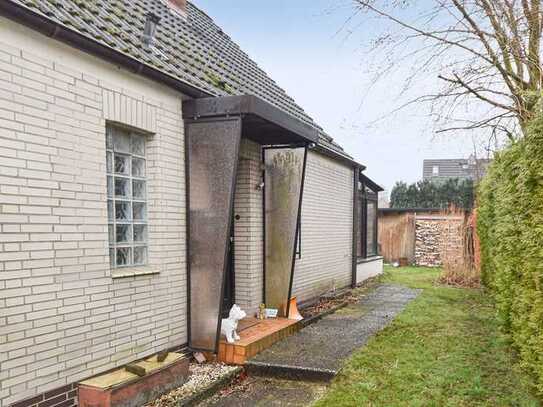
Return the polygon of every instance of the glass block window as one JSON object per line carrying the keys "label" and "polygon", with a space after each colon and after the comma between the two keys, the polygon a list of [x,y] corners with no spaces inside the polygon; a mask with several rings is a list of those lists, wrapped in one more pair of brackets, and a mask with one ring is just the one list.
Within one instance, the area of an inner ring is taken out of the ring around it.
{"label": "glass block window", "polygon": [[106,134],[107,184],[110,261],[112,268],[142,266],[147,264],[148,238],[147,206],[146,191],[147,186],[146,173],[145,144],[145,136],[137,133],[108,125]]}

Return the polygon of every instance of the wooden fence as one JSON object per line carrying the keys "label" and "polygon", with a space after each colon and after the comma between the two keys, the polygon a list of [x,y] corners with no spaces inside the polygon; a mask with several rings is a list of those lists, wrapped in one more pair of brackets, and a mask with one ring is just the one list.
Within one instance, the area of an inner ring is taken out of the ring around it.
{"label": "wooden fence", "polygon": [[381,253],[385,262],[391,263],[397,261],[402,258],[406,258],[409,264],[414,264],[415,248],[415,232],[416,214],[413,212],[402,212],[386,213],[380,212],[378,220],[378,236]]}
{"label": "wooden fence", "polygon": [[[443,234],[443,227],[447,225],[450,230],[450,224],[463,224],[464,214],[456,211],[448,213],[442,210],[426,209],[379,209],[378,225],[380,252],[386,262],[390,263],[399,262],[404,258],[408,264],[439,265],[442,261],[441,257]],[[463,238],[458,231],[458,239]],[[451,241],[450,236],[446,236],[448,242]]]}

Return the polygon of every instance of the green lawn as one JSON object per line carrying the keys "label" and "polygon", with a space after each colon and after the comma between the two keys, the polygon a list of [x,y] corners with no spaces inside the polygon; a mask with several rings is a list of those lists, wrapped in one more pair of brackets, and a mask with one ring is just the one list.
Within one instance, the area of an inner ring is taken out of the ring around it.
{"label": "green lawn", "polygon": [[532,391],[532,382],[520,369],[505,337],[499,333],[491,301],[481,290],[452,288],[440,286],[434,283],[439,271],[425,268],[387,268],[383,280],[415,288],[423,288],[423,292],[396,318],[392,324],[377,335],[363,348],[352,356],[323,399],[319,400],[316,406],[537,406],[541,404]]}

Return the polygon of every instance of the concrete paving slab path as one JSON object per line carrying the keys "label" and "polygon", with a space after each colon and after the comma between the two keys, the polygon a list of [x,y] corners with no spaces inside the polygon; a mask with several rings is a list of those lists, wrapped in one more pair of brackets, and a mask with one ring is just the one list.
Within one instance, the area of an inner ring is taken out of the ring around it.
{"label": "concrete paving slab path", "polygon": [[344,362],[352,353],[364,345],[376,333],[388,325],[398,313],[402,311],[409,302],[418,296],[420,291],[398,285],[388,284],[380,284],[358,302],[341,309],[267,349],[245,364],[249,375],[255,375],[318,381],[325,381],[330,380],[338,373]]}
{"label": "concrete paving slab path", "polygon": [[248,378],[230,386],[199,405],[209,407],[229,406],[244,407],[306,406],[312,404],[324,395],[328,387],[328,381],[338,373],[346,359],[354,352],[366,344],[370,337],[388,325],[398,313],[402,311],[409,302],[418,296],[421,290],[414,290],[402,286],[389,284],[379,284],[357,302],[326,316],[292,336],[274,345],[254,358],[246,365],[249,374]]}

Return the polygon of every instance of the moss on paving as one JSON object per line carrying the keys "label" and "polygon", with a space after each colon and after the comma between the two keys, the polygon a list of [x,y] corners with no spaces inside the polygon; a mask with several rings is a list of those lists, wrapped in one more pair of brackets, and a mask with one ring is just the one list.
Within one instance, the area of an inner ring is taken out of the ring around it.
{"label": "moss on paving", "polygon": [[516,357],[511,351],[506,337],[500,334],[495,316],[495,310],[489,298],[482,290],[453,288],[434,285],[440,270],[420,268],[387,269],[383,281],[390,283],[398,283],[414,288],[424,288],[423,293],[409,305],[389,326],[379,333],[351,357],[333,383],[328,393],[318,402],[316,406],[537,406],[541,403],[533,394],[533,381],[519,367]]}
{"label": "moss on paving", "polygon": [[312,383],[266,378],[249,378],[244,382],[230,388],[223,394],[218,394],[199,406],[204,407],[251,407],[284,406],[299,407],[309,405],[323,395],[326,389],[326,385],[322,383]]}
{"label": "moss on paving", "polygon": [[368,310],[363,308],[359,306],[355,306],[351,305],[340,309],[336,311],[333,315],[336,315],[344,317],[349,317],[355,319],[362,317],[363,315],[367,314]]}

